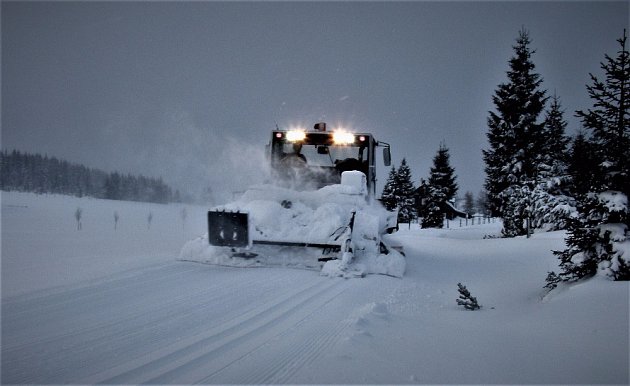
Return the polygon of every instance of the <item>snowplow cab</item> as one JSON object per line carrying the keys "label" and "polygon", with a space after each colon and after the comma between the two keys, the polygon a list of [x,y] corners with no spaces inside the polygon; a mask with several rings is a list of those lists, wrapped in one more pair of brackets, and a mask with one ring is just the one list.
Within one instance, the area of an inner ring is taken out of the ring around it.
{"label": "snowplow cab", "polygon": [[294,188],[305,189],[315,189],[332,184],[339,184],[342,172],[355,170],[364,173],[366,177],[369,197],[374,197],[376,193],[376,147],[383,147],[383,159],[386,166],[390,166],[391,160],[389,144],[376,141],[370,133],[353,133],[340,129],[328,131],[325,123],[319,123],[314,126],[314,130],[307,131],[302,129],[282,130],[272,130],[269,148],[270,164],[278,180]]}

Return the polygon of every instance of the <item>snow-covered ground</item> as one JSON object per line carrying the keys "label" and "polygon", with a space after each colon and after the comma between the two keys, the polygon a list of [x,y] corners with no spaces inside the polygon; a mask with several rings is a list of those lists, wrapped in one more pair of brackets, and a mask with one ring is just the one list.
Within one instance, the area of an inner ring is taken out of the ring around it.
{"label": "snow-covered ground", "polygon": [[[326,278],[313,271],[277,268],[226,268],[175,260],[184,242],[205,232],[205,207],[149,204],[2,192],[2,383],[282,383],[587,383],[629,384],[629,284],[597,278],[571,287],[557,289],[546,297],[542,287],[548,270],[558,270],[551,250],[563,248],[563,233],[555,232],[514,239],[483,238],[501,232],[499,223],[438,230],[403,229],[392,237],[404,246],[408,258],[404,279],[373,275],[358,279]],[[480,311],[466,311],[456,304],[458,282],[465,284],[483,307]],[[82,231],[77,231],[74,213],[82,207]],[[114,231],[114,211],[120,215]],[[148,214],[153,214],[149,229]]]}

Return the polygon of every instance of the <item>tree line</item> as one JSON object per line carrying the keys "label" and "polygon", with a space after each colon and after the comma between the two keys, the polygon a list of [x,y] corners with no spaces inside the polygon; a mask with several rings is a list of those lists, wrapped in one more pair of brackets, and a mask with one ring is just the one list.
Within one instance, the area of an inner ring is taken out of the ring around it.
{"label": "tree line", "polygon": [[[536,71],[529,32],[523,28],[518,35],[507,73],[507,82],[500,84],[492,97],[494,108],[487,119],[489,148],[482,150],[486,176],[483,191],[478,198],[479,202],[475,208],[471,192],[464,194],[466,211],[474,209],[503,219],[503,237],[528,236],[535,230],[567,230],[566,250],[554,251],[559,260],[560,272],[549,272],[546,287],[553,289],[561,282],[571,282],[594,276],[599,272],[615,280],[630,280],[630,257],[623,254],[630,250],[628,197],[630,193],[630,55],[628,51],[626,30],[618,40],[619,48],[614,57],[606,55],[600,66],[604,75],[603,79],[590,73],[591,84],[585,86],[593,107],[574,111],[581,122],[581,129],[574,137],[566,134],[567,125],[560,97],[555,93],[551,96],[542,86],[542,77]],[[399,169],[392,168],[382,195],[382,202],[389,209],[398,209],[400,222],[409,222],[415,218],[422,218],[422,227],[441,227],[447,203],[451,202],[457,192],[454,171],[449,164],[448,148],[442,143],[433,161],[428,180],[422,179],[418,188],[414,188],[409,168],[404,158]]]}
{"label": "tree line", "polygon": [[[419,221],[421,228],[443,228],[444,218],[454,211],[454,202],[458,189],[454,168],[450,164],[450,157],[449,150],[443,142],[435,155],[428,179],[421,179],[418,187],[414,186],[410,168],[404,157],[398,169],[392,166],[381,197],[381,201],[388,210],[398,210],[398,221],[402,223],[410,223],[415,220]],[[471,192],[466,193],[467,200],[465,207],[466,215],[471,215],[477,210],[483,212],[484,204],[478,205],[468,202],[474,200]]]}
{"label": "tree line", "polygon": [[123,174],[116,172],[108,173],[98,169],[90,168],[52,157],[26,153],[15,150],[11,151],[5,150],[0,153],[0,189],[7,191],[16,191],[70,195],[80,197],[86,196],[107,199],[160,203],[181,202],[180,192],[171,188],[160,178],[152,178],[139,175]]}
{"label": "tree line", "polygon": [[570,282],[593,276],[599,272],[616,280],[630,280],[630,257],[623,255],[630,243],[627,236],[630,223],[628,212],[628,197],[630,193],[630,57],[627,47],[626,30],[618,40],[619,48],[615,57],[606,55],[600,66],[604,74],[603,80],[591,73],[591,84],[586,86],[593,107],[575,111],[575,116],[581,120],[582,130],[574,137],[567,136],[565,130],[567,126],[559,96],[548,96],[532,59],[531,42],[528,31],[522,29],[513,47],[514,54],[509,61],[508,82],[499,85],[492,98],[496,111],[491,111],[488,120],[488,137],[490,148],[483,151],[486,174],[485,184],[492,214],[503,219],[505,237],[528,235],[535,229],[567,229],[567,249],[555,252],[559,259],[560,273],[550,272],[547,285],[552,288],[562,281]]}

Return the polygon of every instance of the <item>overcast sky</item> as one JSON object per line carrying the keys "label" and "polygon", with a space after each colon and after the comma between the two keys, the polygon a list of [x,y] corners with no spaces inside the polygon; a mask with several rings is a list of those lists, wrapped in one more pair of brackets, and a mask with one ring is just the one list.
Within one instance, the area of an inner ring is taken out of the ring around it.
{"label": "overcast sky", "polygon": [[[426,177],[441,140],[448,146],[462,196],[468,189],[477,195],[484,178],[481,149],[486,147],[486,121],[495,89],[505,78],[517,34],[523,26],[531,33],[534,63],[544,80],[543,87],[561,98],[571,133],[580,127],[572,112],[592,106],[585,89],[590,72],[601,76],[600,64],[605,54],[616,55],[618,39],[629,25],[629,1],[605,2],[256,2],[2,2],[2,148],[43,153],[98,168],[163,177],[169,184],[194,192],[209,185],[216,191],[241,189],[259,178],[262,153],[276,122],[280,127],[324,121],[374,133],[377,139],[391,143],[396,166],[406,156],[416,183]],[[382,168],[381,186],[389,170]]]}

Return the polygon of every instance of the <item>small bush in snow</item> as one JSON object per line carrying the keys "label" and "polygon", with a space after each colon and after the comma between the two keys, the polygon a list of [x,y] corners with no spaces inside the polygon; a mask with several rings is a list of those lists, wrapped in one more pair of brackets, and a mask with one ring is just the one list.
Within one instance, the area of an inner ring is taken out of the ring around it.
{"label": "small bush in snow", "polygon": [[459,299],[457,299],[457,304],[462,306],[468,310],[477,310],[481,308],[481,307],[478,303],[476,298],[472,296],[466,287],[460,283],[458,283],[458,291],[460,294]]}

